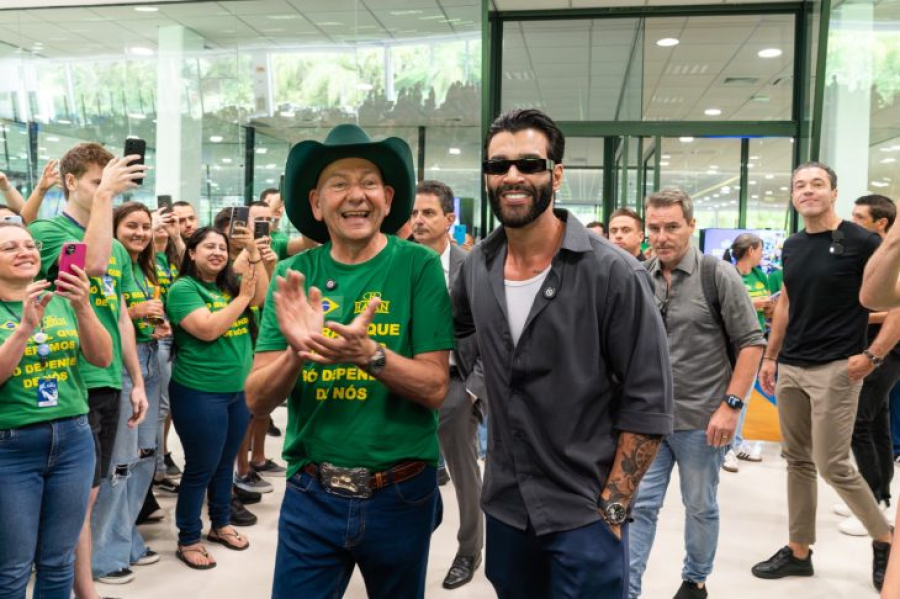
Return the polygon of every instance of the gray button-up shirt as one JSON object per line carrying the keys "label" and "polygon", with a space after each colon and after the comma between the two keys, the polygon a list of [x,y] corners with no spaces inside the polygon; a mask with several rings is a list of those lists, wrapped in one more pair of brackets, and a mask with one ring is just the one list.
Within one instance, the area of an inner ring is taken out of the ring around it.
{"label": "gray button-up shirt", "polygon": [[[732,368],[727,355],[726,345],[727,341],[721,328],[711,313],[704,296],[701,278],[701,252],[692,245],[671,274],[671,285],[668,284],[657,260],[648,263],[658,306],[667,301],[665,324],[667,330],[675,388],[675,430],[702,430],[707,428],[711,416],[721,404],[732,375]],[[724,325],[735,348],[766,345],[755,310],[738,272],[731,263],[720,260],[716,270],[716,282]]]}
{"label": "gray button-up shirt", "polygon": [[574,529],[599,520],[598,501],[613,463],[620,431],[664,435],[672,432],[672,383],[664,328],[649,285],[649,275],[635,259],[601,238],[589,234],[579,221],[561,209],[554,214],[566,224],[563,242],[537,295],[518,343],[514,348],[507,319],[504,280],[507,239],[502,226],[469,253],[452,292],[457,339],[465,339],[474,333],[483,363],[489,401],[489,445],[482,504],[486,514],[523,531],[530,522],[538,535]]}

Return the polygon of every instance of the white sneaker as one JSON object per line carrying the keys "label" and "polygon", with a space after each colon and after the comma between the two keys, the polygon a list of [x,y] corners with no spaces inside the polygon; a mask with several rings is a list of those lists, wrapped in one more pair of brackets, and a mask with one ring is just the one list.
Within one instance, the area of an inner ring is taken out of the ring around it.
{"label": "white sneaker", "polygon": [[838,524],[838,528],[841,533],[851,536],[868,536],[868,532],[859,519],[854,516],[850,516]]}
{"label": "white sneaker", "polygon": [[832,509],[834,513],[845,518],[849,518],[853,516],[853,515],[850,509],[846,504],[842,503],[837,503],[839,504],[834,504]]}
{"label": "white sneaker", "polygon": [[736,473],[739,471],[739,464],[737,455],[735,454],[733,450],[729,450],[726,454],[724,463],[723,464],[723,469],[729,472]]}
{"label": "white sneaker", "polygon": [[741,446],[737,454],[737,459],[753,462],[762,462],[762,445],[760,442],[756,442],[752,447],[747,442],[741,444]]}

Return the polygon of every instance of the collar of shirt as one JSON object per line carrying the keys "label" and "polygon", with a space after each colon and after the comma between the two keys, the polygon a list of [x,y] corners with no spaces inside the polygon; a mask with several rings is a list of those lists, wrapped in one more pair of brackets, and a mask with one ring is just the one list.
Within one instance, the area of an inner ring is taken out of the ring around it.
{"label": "collar of shirt", "polygon": [[[554,215],[566,225],[564,235],[560,249],[565,250],[584,253],[592,251],[590,240],[587,230],[577,218],[570,218],[569,211],[562,209],[553,209]],[[494,230],[482,243],[482,250],[488,262],[507,245],[507,237],[505,233],[505,227],[501,226]]]}
{"label": "collar of shirt", "polygon": [[450,269],[450,243],[448,242],[444,250],[440,256],[442,266],[445,273],[448,274]]}
{"label": "collar of shirt", "polygon": [[[694,273],[698,265],[700,257],[699,251],[695,246],[690,245],[686,253],[676,267],[675,270],[680,270],[690,276]],[[652,276],[662,276],[662,271],[661,263],[657,257],[650,271]]]}

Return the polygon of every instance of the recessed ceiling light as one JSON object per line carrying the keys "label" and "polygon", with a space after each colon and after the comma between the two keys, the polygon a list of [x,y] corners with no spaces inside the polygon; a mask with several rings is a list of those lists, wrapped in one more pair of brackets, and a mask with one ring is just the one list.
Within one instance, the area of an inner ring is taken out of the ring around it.
{"label": "recessed ceiling light", "polygon": [[266,179],[266,183],[269,184],[274,184],[275,182],[275,180],[273,179]]}
{"label": "recessed ceiling light", "polygon": [[452,147],[448,150],[451,155],[460,155],[461,153],[461,149],[459,148]]}
{"label": "recessed ceiling light", "polygon": [[694,141],[695,139],[694,137],[686,136],[682,137],[679,137],[679,141],[683,143],[690,143]]}
{"label": "recessed ceiling light", "polygon": [[158,7],[150,6],[138,6],[134,8],[134,10],[140,12],[158,12]]}
{"label": "recessed ceiling light", "polygon": [[761,58],[775,58],[780,56],[783,54],[782,50],[775,48],[767,48],[769,49],[764,49],[758,52],[758,56]]}
{"label": "recessed ceiling light", "polygon": [[768,180],[774,179],[774,175],[772,174],[766,174],[765,177]]}
{"label": "recessed ceiling light", "polygon": [[882,159],[880,162],[883,164],[888,164],[896,162],[897,159],[893,157],[889,157]]}
{"label": "recessed ceiling light", "polygon": [[681,42],[676,38],[664,38],[657,40],[656,45],[662,47],[672,47],[677,45]]}
{"label": "recessed ceiling light", "polygon": [[705,109],[704,114],[708,116],[718,116],[722,114],[722,110],[715,108]]}
{"label": "recessed ceiling light", "polygon": [[768,196],[774,195],[772,194],[774,193],[770,190],[768,190],[764,193]]}
{"label": "recessed ceiling light", "polygon": [[757,199],[760,197],[756,194],[752,194],[751,197],[751,199]]}
{"label": "recessed ceiling light", "polygon": [[874,188],[875,187],[881,188],[888,187],[888,184],[880,181],[872,181],[871,184]]}
{"label": "recessed ceiling light", "polygon": [[130,113],[129,112],[128,117],[133,119],[140,120],[146,119],[146,115],[145,114],[137,113]]}
{"label": "recessed ceiling light", "polygon": [[59,124],[64,124],[66,125],[71,124],[71,121],[66,119],[57,119],[56,123],[57,122]]}
{"label": "recessed ceiling light", "polygon": [[662,161],[658,164],[661,164],[659,165],[665,167],[669,166],[670,163],[667,161]]}
{"label": "recessed ceiling light", "polygon": [[225,139],[221,136],[217,135],[212,135],[214,136],[210,136],[209,141],[213,143],[219,143],[223,141]]}
{"label": "recessed ceiling light", "polygon": [[258,148],[254,151],[258,154],[266,154],[268,150],[268,149],[264,147],[259,147],[261,148]]}
{"label": "recessed ceiling light", "polygon": [[781,188],[780,186],[780,191],[787,191],[790,189],[786,186],[782,186]]}
{"label": "recessed ceiling light", "polygon": [[55,142],[59,142],[61,140],[57,137],[53,136],[48,136],[45,141],[53,143]]}
{"label": "recessed ceiling light", "polygon": [[273,163],[272,163],[265,165],[265,169],[271,169],[269,170],[277,168],[277,165]]}
{"label": "recessed ceiling light", "polygon": [[225,157],[227,158],[222,158],[221,161],[226,164],[229,164],[233,162],[234,161],[230,158]]}
{"label": "recessed ceiling light", "polygon": [[751,180],[747,182],[749,183],[747,184],[752,185],[756,185],[757,183],[757,181],[753,180]]}
{"label": "recessed ceiling light", "polygon": [[145,47],[138,46],[129,48],[129,53],[139,56],[149,56],[153,55],[153,50],[149,48]]}
{"label": "recessed ceiling light", "polygon": [[753,160],[759,160],[759,156],[757,155],[752,155],[748,157],[750,158],[748,159]]}
{"label": "recessed ceiling light", "polygon": [[663,160],[667,160],[671,158],[672,157],[668,154],[662,154],[661,157]]}

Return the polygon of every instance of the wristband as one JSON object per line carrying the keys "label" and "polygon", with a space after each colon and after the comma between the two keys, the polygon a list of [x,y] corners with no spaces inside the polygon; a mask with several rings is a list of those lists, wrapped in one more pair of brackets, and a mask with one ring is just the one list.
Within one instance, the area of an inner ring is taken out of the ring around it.
{"label": "wristband", "polygon": [[261,257],[255,261],[251,260],[248,257],[248,264],[253,265],[260,263],[263,259]]}

